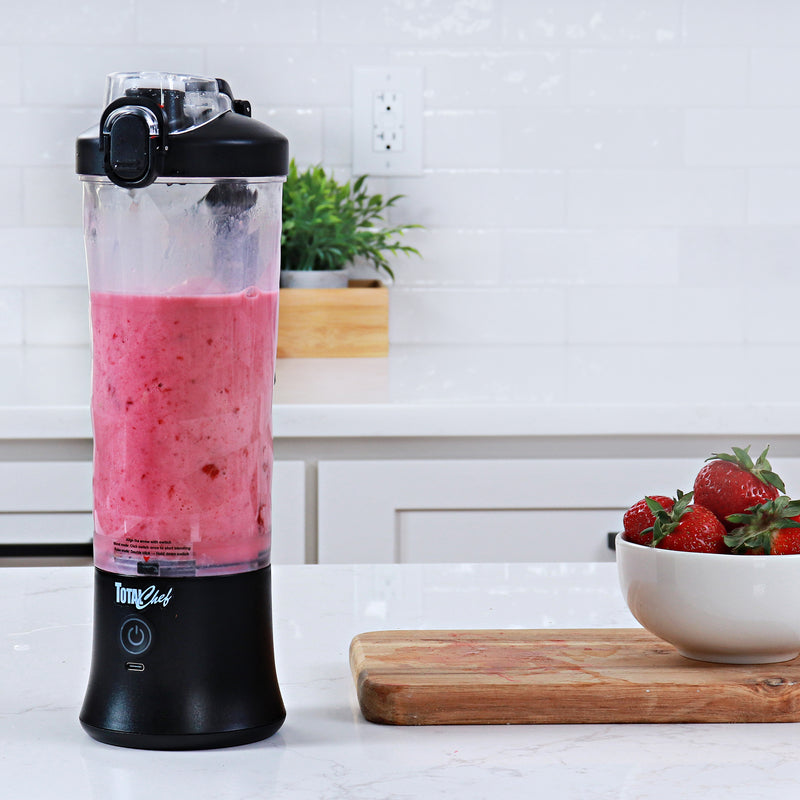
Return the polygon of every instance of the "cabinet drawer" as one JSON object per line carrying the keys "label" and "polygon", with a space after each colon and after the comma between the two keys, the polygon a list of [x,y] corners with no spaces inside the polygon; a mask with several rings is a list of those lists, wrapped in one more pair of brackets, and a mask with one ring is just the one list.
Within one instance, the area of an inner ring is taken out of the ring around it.
{"label": "cabinet drawer", "polygon": [[447,460],[328,461],[319,463],[319,563],[387,563],[401,561],[589,561],[614,557],[607,549],[607,532],[620,529],[624,510],[646,492],[672,494],[677,488],[690,487],[699,466],[695,459],[527,459],[505,460]]}
{"label": "cabinet drawer", "polygon": [[68,513],[0,513],[0,543],[23,544],[70,544],[91,542],[93,533],[92,513],[88,512]]}
{"label": "cabinet drawer", "polygon": [[0,462],[0,512],[92,512],[92,462],[66,461],[62,462]]}
{"label": "cabinet drawer", "polygon": [[609,549],[606,532],[620,529],[622,512],[617,510],[566,509],[560,510],[532,510],[397,511],[396,563],[491,562],[501,560],[505,562],[580,561],[597,562],[615,560],[614,552]]}
{"label": "cabinet drawer", "polygon": [[[0,562],[1,566],[49,565],[90,563],[92,532],[92,463],[87,461],[11,462],[0,462]],[[73,552],[78,545],[82,551],[79,557]]]}

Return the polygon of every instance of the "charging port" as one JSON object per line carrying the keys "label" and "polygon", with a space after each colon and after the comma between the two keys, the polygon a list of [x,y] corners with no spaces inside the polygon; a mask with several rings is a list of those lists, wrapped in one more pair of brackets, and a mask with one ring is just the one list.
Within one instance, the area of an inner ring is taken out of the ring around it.
{"label": "charging port", "polygon": [[141,672],[145,670],[145,665],[140,662],[126,662],[125,666],[126,670],[131,671]]}

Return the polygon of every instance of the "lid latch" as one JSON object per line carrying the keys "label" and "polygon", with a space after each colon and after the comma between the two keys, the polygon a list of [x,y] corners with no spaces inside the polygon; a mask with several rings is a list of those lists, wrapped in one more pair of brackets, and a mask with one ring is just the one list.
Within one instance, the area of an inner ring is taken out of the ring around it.
{"label": "lid latch", "polygon": [[158,176],[158,156],[160,151],[166,150],[166,126],[162,109],[142,98],[132,101],[124,98],[106,107],[100,122],[100,146],[103,151],[104,172],[111,181],[124,188],[137,188],[149,186]]}

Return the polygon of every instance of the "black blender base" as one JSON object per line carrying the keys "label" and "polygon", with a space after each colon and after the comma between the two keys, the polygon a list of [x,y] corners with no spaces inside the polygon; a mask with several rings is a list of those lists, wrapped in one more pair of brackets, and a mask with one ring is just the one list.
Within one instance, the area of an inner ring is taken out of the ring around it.
{"label": "black blender base", "polygon": [[253,743],[271,737],[281,726],[285,718],[284,717],[270,725],[254,728],[214,733],[188,734],[141,734],[98,728],[81,721],[82,727],[93,739],[103,743],[121,747],[154,750],[193,750],[229,747]]}
{"label": "black blender base", "polygon": [[286,716],[275,673],[271,621],[271,574],[268,568],[228,576],[172,578],[118,575],[96,569],[92,666],[80,722],[89,735],[102,742],[118,746],[147,749],[178,750],[216,748],[250,743],[269,737],[279,729]]}

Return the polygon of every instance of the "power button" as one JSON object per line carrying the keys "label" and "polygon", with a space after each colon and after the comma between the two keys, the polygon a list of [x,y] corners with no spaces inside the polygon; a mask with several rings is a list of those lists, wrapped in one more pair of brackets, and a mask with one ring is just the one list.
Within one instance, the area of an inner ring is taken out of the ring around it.
{"label": "power button", "polygon": [[120,641],[121,645],[125,651],[132,655],[141,655],[149,649],[152,641],[152,632],[148,624],[143,620],[137,617],[132,617],[125,620],[120,629]]}

